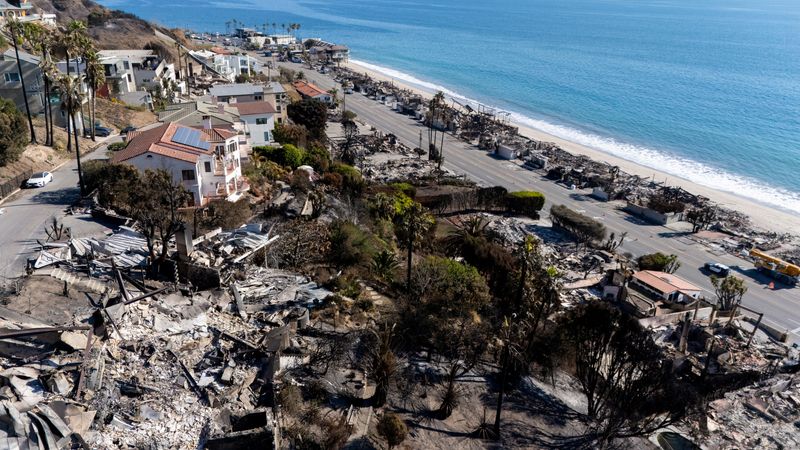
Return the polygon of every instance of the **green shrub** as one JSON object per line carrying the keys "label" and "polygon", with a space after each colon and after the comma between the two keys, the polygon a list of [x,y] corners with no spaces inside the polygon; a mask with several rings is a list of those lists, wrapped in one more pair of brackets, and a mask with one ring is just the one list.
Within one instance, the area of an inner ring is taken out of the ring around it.
{"label": "green shrub", "polygon": [[349,222],[345,221],[338,221],[331,224],[330,244],[330,260],[339,267],[344,267],[361,265],[365,265],[369,263],[374,255],[380,251],[385,246],[382,241],[368,231]]}
{"label": "green shrub", "polygon": [[252,148],[254,156],[258,158],[261,157],[273,162],[281,166],[288,167],[293,170],[305,163],[306,155],[304,150],[291,144],[286,144],[280,147],[260,146]]}
{"label": "green shrub", "polygon": [[342,190],[355,195],[360,194],[363,189],[365,183],[361,174],[357,169],[349,165],[341,163],[335,163],[331,169],[334,173],[337,173],[342,176]]}
{"label": "green shrub", "polygon": [[550,214],[554,226],[561,228],[573,235],[579,242],[587,243],[593,241],[600,241],[605,238],[607,231],[605,226],[597,220],[577,212],[563,205],[555,205],[551,207]]}
{"label": "green shrub", "polygon": [[509,210],[515,213],[525,215],[534,218],[538,218],[538,213],[543,207],[545,203],[545,198],[543,194],[535,191],[518,191],[506,194],[506,204]]}
{"label": "green shrub", "polygon": [[0,98],[0,167],[7,165],[9,163],[17,161],[24,150],[30,138],[29,133],[29,129],[25,115],[17,109],[13,101],[8,99]]}
{"label": "green shrub", "polygon": [[397,182],[395,183],[391,183],[389,186],[398,191],[412,198],[416,197],[416,187],[409,183],[403,182]]}
{"label": "green shrub", "polygon": [[325,173],[330,169],[331,159],[329,152],[322,146],[314,143],[306,150],[304,163],[311,166],[319,173]]}
{"label": "green shrub", "polygon": [[644,255],[638,258],[637,262],[640,270],[649,270],[670,273],[674,273],[680,266],[677,255],[667,255],[657,251],[656,253]]}
{"label": "green shrub", "polygon": [[126,142],[115,142],[108,145],[107,148],[110,151],[119,151],[124,149],[128,146]]}

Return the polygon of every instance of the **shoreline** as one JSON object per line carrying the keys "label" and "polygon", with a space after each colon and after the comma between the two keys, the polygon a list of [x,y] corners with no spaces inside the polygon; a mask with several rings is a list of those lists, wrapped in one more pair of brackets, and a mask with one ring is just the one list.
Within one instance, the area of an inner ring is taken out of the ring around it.
{"label": "shoreline", "polygon": [[[749,217],[753,226],[767,230],[788,233],[800,226],[800,215],[761,204],[746,197],[705,186],[677,176],[580,144],[561,138],[540,130],[512,121],[513,126],[518,127],[520,135],[538,141],[553,142],[569,153],[586,156],[594,160],[618,166],[622,171],[645,178],[653,178],[657,181],[666,180],[668,185],[680,187],[693,194],[704,196],[720,206],[743,213]],[[428,100],[435,94],[411,83],[404,82],[353,61],[341,64],[352,70],[366,74],[377,81],[390,81],[399,87],[417,93]]]}

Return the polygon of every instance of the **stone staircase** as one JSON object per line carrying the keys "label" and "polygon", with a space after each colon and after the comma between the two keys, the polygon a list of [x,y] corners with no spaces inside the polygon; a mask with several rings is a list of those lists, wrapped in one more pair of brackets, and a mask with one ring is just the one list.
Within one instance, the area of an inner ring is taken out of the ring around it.
{"label": "stone staircase", "polygon": [[80,291],[92,292],[100,294],[104,292],[107,288],[106,284],[96,279],[90,278],[82,274],[77,274],[73,272],[64,270],[60,268],[53,268],[49,274],[52,277],[61,281],[64,281],[71,286]]}

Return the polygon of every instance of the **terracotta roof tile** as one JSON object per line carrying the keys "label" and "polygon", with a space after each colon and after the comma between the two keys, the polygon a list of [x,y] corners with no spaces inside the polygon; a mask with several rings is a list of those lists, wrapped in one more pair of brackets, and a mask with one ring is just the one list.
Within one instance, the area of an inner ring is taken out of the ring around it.
{"label": "terracotta roof tile", "polygon": [[[149,152],[188,162],[196,162],[201,154],[211,154],[214,150],[214,146],[210,145],[206,148],[193,146],[177,142],[172,140],[177,130],[181,128],[191,128],[175,123],[169,123],[144,131],[138,131],[129,135],[127,147],[114,155],[112,159],[113,164],[123,162]],[[210,144],[220,142],[237,135],[231,131],[220,129],[201,130],[201,139]]]}
{"label": "terracotta roof tile", "polygon": [[300,94],[304,96],[313,98],[322,95],[329,94],[315,85],[304,81],[295,81],[293,84],[295,88]]}

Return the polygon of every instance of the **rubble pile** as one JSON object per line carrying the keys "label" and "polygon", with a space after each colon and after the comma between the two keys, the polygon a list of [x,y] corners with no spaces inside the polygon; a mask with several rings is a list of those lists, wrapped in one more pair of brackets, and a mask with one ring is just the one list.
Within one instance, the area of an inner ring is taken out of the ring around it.
{"label": "rubble pile", "polygon": [[741,448],[800,448],[800,379],[797,374],[792,375],[784,374],[736,391],[726,393],[724,397],[710,403],[709,407],[706,427],[709,433],[702,437],[706,447],[710,449]]}
{"label": "rubble pile", "polygon": [[[436,162],[425,159],[404,157],[398,158],[385,158],[374,157],[365,159],[364,166],[362,173],[365,178],[374,182],[385,183],[400,182],[410,180],[420,181],[435,178],[438,173]],[[443,168],[444,175],[453,177],[455,174]]]}
{"label": "rubble pile", "polygon": [[[54,327],[29,316],[0,307],[0,381],[0,443],[16,442],[2,448],[60,448],[67,443],[84,448],[167,448],[184,449],[265,448],[279,438],[274,431],[278,420],[272,411],[276,373],[307,361],[303,355],[309,342],[294,333],[309,325],[309,307],[319,304],[332,294],[304,277],[288,272],[250,266],[237,273],[230,288],[197,292],[168,285],[159,289],[150,289],[114,268],[112,273],[118,295],[111,297],[106,293],[91,301],[97,306],[87,314],[85,307],[73,313],[75,325]],[[228,233],[216,232],[213,247],[234,246],[230,253],[259,246],[266,235],[255,230],[239,230]],[[39,443],[39,447],[24,447],[27,442]]]}
{"label": "rubble pile", "polygon": [[237,229],[229,231],[224,231],[217,229],[193,240],[193,250],[191,256],[194,263],[207,267],[224,267],[231,263],[238,263],[249,257],[256,251],[268,245],[278,239],[278,235],[272,235],[271,229],[265,229],[262,223],[251,223]]}

